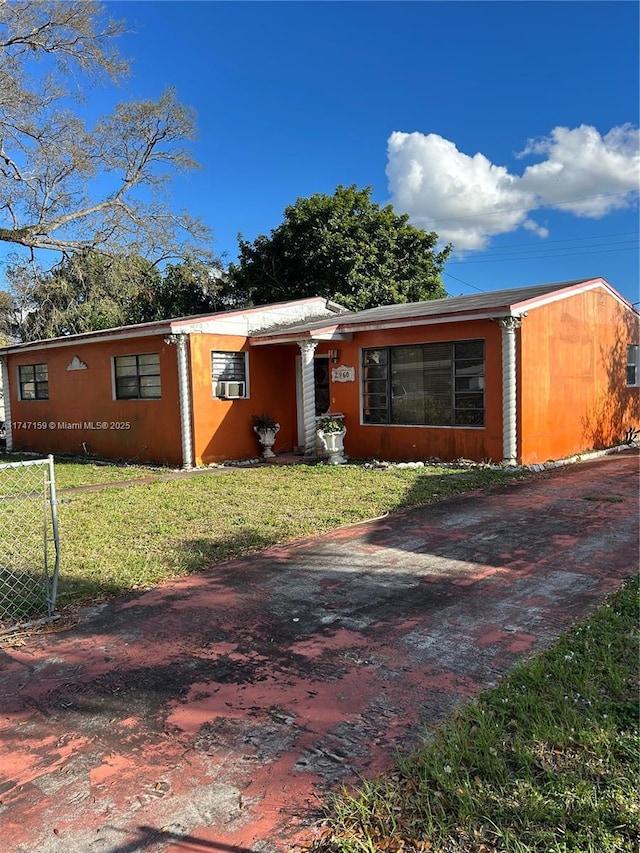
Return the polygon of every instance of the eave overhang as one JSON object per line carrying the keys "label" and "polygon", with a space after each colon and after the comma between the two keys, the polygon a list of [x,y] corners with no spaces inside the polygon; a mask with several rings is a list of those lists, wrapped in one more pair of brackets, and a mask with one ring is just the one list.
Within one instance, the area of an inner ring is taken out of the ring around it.
{"label": "eave overhang", "polygon": [[289,332],[282,331],[275,333],[249,337],[249,342],[251,346],[290,344],[305,340],[319,341],[347,341],[352,340],[353,335],[349,332],[345,332],[341,327],[335,326],[320,329],[304,330],[305,329]]}
{"label": "eave overhang", "polygon": [[249,340],[251,346],[258,346],[272,344],[289,344],[304,340],[329,341],[352,340],[354,333],[369,331],[403,328],[413,326],[439,325],[450,322],[464,322],[474,320],[493,320],[511,316],[519,316],[521,312],[513,312],[509,306],[503,306],[489,312],[484,311],[472,312],[450,313],[427,316],[419,316],[394,320],[389,319],[360,322],[356,321],[340,323],[329,328],[317,329],[298,329],[287,332],[283,330],[279,333],[251,336]]}

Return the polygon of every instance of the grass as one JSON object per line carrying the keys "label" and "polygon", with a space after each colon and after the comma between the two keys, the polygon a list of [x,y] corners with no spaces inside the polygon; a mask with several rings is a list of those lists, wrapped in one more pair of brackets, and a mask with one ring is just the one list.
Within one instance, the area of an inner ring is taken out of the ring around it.
{"label": "grass", "polygon": [[[520,667],[499,687],[466,706],[433,734],[421,750],[399,761],[392,772],[330,802],[324,839],[313,847],[317,853],[425,853],[637,853],[640,829],[637,778],[639,768],[637,656],[638,646],[637,600],[638,585],[636,580],[608,602],[595,617],[558,641],[552,649]],[[480,468],[460,471],[439,468],[371,470],[358,466],[317,466],[275,467],[209,472],[163,482],[152,469],[81,464],[64,461],[56,465],[62,556],[58,605],[82,603],[157,583],[254,550],[376,516],[395,509],[438,500],[473,489],[499,485],[506,488],[523,474]],[[157,480],[130,487],[114,485],[120,481],[152,476]],[[64,491],[72,487],[104,483],[99,491]]]}
{"label": "grass", "polygon": [[399,761],[393,771],[378,780],[363,782],[356,791],[344,792],[331,803],[323,840],[312,849],[318,853],[372,853],[376,851],[450,853],[636,853],[640,836],[640,804],[637,780],[640,764],[638,689],[638,579],[633,579],[588,621],[572,630],[546,652],[515,669],[505,683],[466,706],[440,727],[422,749]]}
{"label": "grass", "polygon": [[[162,481],[163,470],[89,464],[65,461],[56,462],[61,561],[57,608],[105,598],[134,589],[145,588],[243,554],[377,516],[399,508],[429,502],[474,489],[508,483],[527,475],[482,467],[466,469],[437,468],[372,470],[356,465],[275,466],[205,472]],[[153,476],[153,481],[125,487],[119,482]],[[103,483],[105,487],[98,490],[64,491],[74,487]]]}
{"label": "grass", "polygon": [[[94,462],[80,462],[64,458],[55,458],[55,467],[56,487],[60,489],[113,482],[121,482],[149,477],[158,476],[163,473],[162,469],[155,469],[143,466],[122,466],[107,464],[98,464]],[[0,454],[0,463],[10,463],[44,457],[33,454],[21,454],[17,453],[5,454]]]}

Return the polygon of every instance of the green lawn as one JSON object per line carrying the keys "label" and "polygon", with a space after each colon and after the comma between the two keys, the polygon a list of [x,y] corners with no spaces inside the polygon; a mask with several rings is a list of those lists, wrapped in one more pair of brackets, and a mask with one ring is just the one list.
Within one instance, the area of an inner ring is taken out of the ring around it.
{"label": "green lawn", "polygon": [[126,487],[111,486],[98,491],[64,492],[65,483],[78,483],[79,472],[59,467],[59,518],[62,553],[58,605],[112,595],[134,588],[149,586],[235,556],[380,515],[397,508],[438,499],[476,487],[510,482],[513,476],[499,471],[478,469],[462,474],[412,469],[366,470],[358,466],[304,466],[268,467],[207,472],[179,479]]}
{"label": "green lawn", "polygon": [[[472,489],[497,485],[505,487],[526,474],[487,468],[432,468],[371,470],[359,465],[338,466],[310,465],[215,469],[167,480],[163,478],[170,472],[152,468],[109,466],[60,460],[55,465],[61,550],[57,607],[86,602],[149,586],[255,550],[381,515],[398,508],[433,501]],[[154,481],[127,486],[118,483],[151,477]],[[81,485],[105,484],[100,490],[76,490]]]}
{"label": "green lawn", "polygon": [[[465,707],[438,730],[422,750],[400,761],[391,773],[331,802],[324,840],[312,848],[319,853],[371,853],[375,851],[467,853],[637,853],[640,825],[636,778],[639,768],[637,580],[616,596],[590,621],[560,640],[554,648],[517,669],[503,685]],[[205,472],[166,481],[158,469],[106,466],[62,461],[56,464],[62,553],[58,606],[85,602],[152,585],[247,552],[377,516],[399,508],[434,501],[477,488],[508,488],[526,474],[485,468],[459,469],[440,468],[369,470],[357,465],[268,467]],[[153,482],[126,487],[117,482],[153,477]],[[105,483],[102,489],[81,491],[72,487]]]}
{"label": "green lawn", "polygon": [[637,853],[640,837],[638,663],[638,580],[634,579],[590,620],[570,631],[551,649],[517,668],[503,684],[467,705],[435,731],[433,738],[420,750],[402,760],[383,778],[362,783],[356,791],[344,792],[329,805],[325,839],[313,848],[316,853],[372,853],[376,851],[450,853]]}
{"label": "green lawn", "polygon": [[[122,466],[90,462],[79,462],[66,459],[55,459],[55,474],[57,487],[62,488],[130,480],[160,475],[163,470],[140,466]],[[46,458],[33,454],[0,454],[0,464],[42,458]]]}

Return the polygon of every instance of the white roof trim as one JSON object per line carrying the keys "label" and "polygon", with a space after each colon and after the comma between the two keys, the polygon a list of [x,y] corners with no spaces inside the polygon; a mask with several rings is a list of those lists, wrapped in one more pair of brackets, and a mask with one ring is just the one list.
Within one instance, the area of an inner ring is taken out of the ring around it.
{"label": "white roof trim", "polygon": [[254,338],[250,340],[251,347],[269,344],[283,344],[306,340],[353,340],[353,333],[367,331],[400,328],[412,326],[439,325],[451,322],[458,322],[487,319],[493,320],[508,316],[523,316],[523,312],[512,312],[503,310],[473,314],[457,315],[441,315],[425,318],[406,318],[397,320],[375,321],[363,323],[340,324],[340,328],[330,331],[325,329],[293,332],[288,335],[283,334],[279,336]]}
{"label": "white roof trim", "polygon": [[75,335],[64,338],[47,339],[31,343],[15,344],[4,348],[4,352],[11,355],[39,350],[69,347],[77,347],[98,342],[139,338],[172,334],[170,323],[159,327],[140,329],[132,331],[130,327],[127,331],[117,332],[115,331],[101,335],[97,333],[86,337],[82,335]]}
{"label": "white roof trim", "polygon": [[411,326],[440,325],[452,322],[458,322],[487,319],[492,320],[508,316],[522,316],[523,312],[503,310],[496,311],[455,315],[442,314],[429,317],[414,317],[395,320],[343,323],[339,323],[330,330],[326,328],[314,330],[291,332],[267,337],[262,335],[258,338],[251,338],[250,345],[257,346],[266,344],[291,343],[300,340],[351,340],[354,333],[358,332],[400,328]]}
{"label": "white roof trim", "polygon": [[565,299],[578,294],[597,289],[601,289],[605,291],[624,307],[635,312],[634,307],[622,297],[602,278],[598,278],[567,287],[560,290],[514,304],[518,310],[528,310],[533,309]]}
{"label": "white roof trim", "polygon": [[267,337],[263,336],[250,338],[250,346],[256,346],[278,344],[291,344],[306,340],[327,341],[349,341],[353,339],[352,333],[335,330],[318,330],[312,333],[299,332],[297,333],[275,335]]}
{"label": "white roof trim", "polygon": [[[293,317],[301,322],[312,322],[324,319],[331,320],[340,315],[341,306],[323,297],[310,297],[264,306],[259,306],[187,318],[177,318],[140,324],[136,324],[104,330],[98,330],[94,333],[83,333],[33,342],[0,347],[0,351],[9,354],[96,343],[102,341],[111,341],[160,335],[202,333],[242,336],[246,337],[254,331],[253,326],[259,324],[260,318],[268,320],[275,315],[278,319],[276,322]],[[304,317],[304,307],[316,307],[318,311]],[[299,318],[294,317],[298,311],[302,311],[303,316]]]}
{"label": "white roof trim", "polygon": [[521,316],[520,312],[516,312],[501,310],[457,315],[451,314],[444,314],[428,317],[406,318],[402,320],[374,322],[359,324],[345,324],[342,329],[356,332],[383,329],[389,329],[417,325],[421,326],[428,325],[440,325],[455,322],[460,322],[485,319],[491,320],[507,316]]}

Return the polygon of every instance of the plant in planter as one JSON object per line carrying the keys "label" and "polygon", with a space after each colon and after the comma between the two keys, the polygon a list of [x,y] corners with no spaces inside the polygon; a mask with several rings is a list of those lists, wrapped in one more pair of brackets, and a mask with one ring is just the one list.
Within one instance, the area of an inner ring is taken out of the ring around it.
{"label": "plant in planter", "polygon": [[317,431],[321,431],[324,433],[339,433],[345,430],[343,419],[330,416],[326,416],[319,419],[317,425]]}
{"label": "plant in planter", "polygon": [[316,426],[316,432],[324,450],[329,455],[327,460],[329,464],[343,464],[347,461],[344,455],[344,437],[346,433],[346,428],[342,418],[329,415],[319,419]]}
{"label": "plant in planter", "polygon": [[253,429],[258,438],[263,449],[263,458],[271,458],[275,455],[271,449],[275,441],[276,435],[280,428],[280,424],[276,422],[274,417],[266,413],[252,416],[253,425]]}

